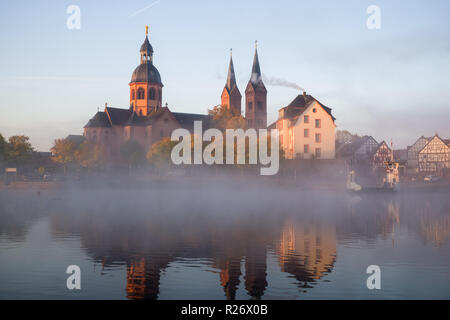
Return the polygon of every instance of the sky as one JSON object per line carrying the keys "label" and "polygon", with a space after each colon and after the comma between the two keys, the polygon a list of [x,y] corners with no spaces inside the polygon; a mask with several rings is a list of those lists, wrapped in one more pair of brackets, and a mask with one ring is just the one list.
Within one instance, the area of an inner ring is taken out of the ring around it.
{"label": "sky", "polygon": [[[129,106],[129,83],[133,70],[139,65],[139,49],[145,37],[145,25],[149,25],[149,38],[154,50],[154,63],[161,75],[163,83],[163,101],[174,112],[205,113],[220,102],[220,96],[226,80],[230,48],[233,48],[233,58],[238,86],[243,96],[251,72],[255,40],[258,40],[258,53],[262,72],[266,79],[277,79],[297,84],[322,103],[332,108],[338,129],[373,137],[379,141],[393,141],[395,148],[405,148],[422,135],[428,136],[436,134],[450,139],[450,19],[450,1],[396,0],[238,1],[137,0],[133,1],[104,0],[38,1],[17,0],[0,3],[0,133],[6,137],[18,134],[27,134],[36,150],[48,151],[54,140],[72,134],[82,134],[84,125],[103,105],[125,108]],[[268,91],[268,124],[276,120],[278,109],[287,105],[301,92],[297,89],[266,84]],[[368,29],[366,22],[370,15],[366,11],[370,5],[378,5],[381,13],[381,29]],[[69,15],[66,11],[71,4],[80,7],[80,29],[67,29]]]}

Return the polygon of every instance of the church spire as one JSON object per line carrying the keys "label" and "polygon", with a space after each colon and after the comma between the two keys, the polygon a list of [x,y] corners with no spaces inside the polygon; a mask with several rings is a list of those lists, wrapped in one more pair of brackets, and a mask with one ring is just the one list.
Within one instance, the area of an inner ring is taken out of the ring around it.
{"label": "church spire", "polygon": [[232,56],[232,51],[230,48],[230,60],[227,79],[225,86],[222,92],[221,99],[221,105],[226,106],[231,110],[235,110],[237,114],[241,114],[241,99],[242,97],[237,86]]}
{"label": "church spire", "polygon": [[249,80],[253,83],[251,84],[257,85],[261,80],[261,73],[258,56],[257,47],[257,41],[255,41],[255,51],[252,69],[251,79]]}
{"label": "church spire", "polygon": [[153,63],[153,49],[148,39],[148,25],[146,25],[146,32],[145,30],[146,36],[144,42],[140,48],[141,64],[146,63]]}
{"label": "church spire", "polygon": [[233,62],[232,55],[232,49],[230,49],[230,60],[228,73],[226,85],[226,87],[230,92],[236,85],[236,79],[235,75]]}

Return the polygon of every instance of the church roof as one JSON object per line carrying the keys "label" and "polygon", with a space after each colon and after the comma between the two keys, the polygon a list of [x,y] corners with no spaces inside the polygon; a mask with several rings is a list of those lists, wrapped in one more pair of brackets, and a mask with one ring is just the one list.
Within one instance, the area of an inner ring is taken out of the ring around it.
{"label": "church roof", "polygon": [[111,127],[107,114],[104,112],[100,112],[100,111],[96,113],[93,118],[91,118],[85,126],[85,128],[104,127]]}
{"label": "church roof", "polygon": [[153,53],[153,49],[150,43],[149,44],[148,36],[146,36],[146,37],[143,44],[142,45],[140,49],[140,52],[145,52],[149,54]]}
{"label": "church roof", "polygon": [[228,92],[230,92],[237,86],[236,84],[236,80],[233,62],[232,57],[230,57],[230,60],[228,73],[226,85],[225,87],[227,88]]}
{"label": "church roof", "polygon": [[262,84],[263,86],[261,70],[258,56],[257,48],[255,48],[255,52],[253,61],[251,77],[249,81],[253,86],[254,87],[256,87]]}
{"label": "church roof", "polygon": [[140,82],[145,82],[163,85],[162,83],[160,74],[156,67],[151,63],[141,63],[134,71],[132,75],[131,82],[131,83]]}
{"label": "church roof", "polygon": [[132,113],[133,112],[129,109],[124,109],[109,107],[106,108],[106,109],[112,124],[115,125],[124,125],[129,119]]}
{"label": "church roof", "polygon": [[172,113],[181,126],[182,127],[191,131],[193,130],[194,126],[194,121],[202,121],[202,126],[203,130],[204,130],[210,127],[211,123],[211,117],[208,115],[200,114],[184,113],[174,112]]}

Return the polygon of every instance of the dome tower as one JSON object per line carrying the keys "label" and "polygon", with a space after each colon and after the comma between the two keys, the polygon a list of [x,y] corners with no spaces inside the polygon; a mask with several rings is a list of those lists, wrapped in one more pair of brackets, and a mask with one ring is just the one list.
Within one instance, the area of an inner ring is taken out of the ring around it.
{"label": "dome tower", "polygon": [[162,88],[163,86],[159,72],[153,64],[153,49],[148,39],[148,26],[146,26],[146,37],[140,49],[140,64],[134,71],[132,75],[131,82],[129,83],[130,89],[130,108],[140,116],[146,116],[155,110],[162,107]]}

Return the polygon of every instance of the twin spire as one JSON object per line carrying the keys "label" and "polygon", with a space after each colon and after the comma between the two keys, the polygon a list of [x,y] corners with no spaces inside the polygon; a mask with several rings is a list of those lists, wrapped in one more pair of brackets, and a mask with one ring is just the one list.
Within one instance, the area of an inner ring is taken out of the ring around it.
{"label": "twin spire", "polygon": [[228,74],[227,78],[226,87],[230,93],[235,86],[236,88],[236,80],[233,62],[232,55],[232,49],[230,49],[230,60]]}
{"label": "twin spire", "polygon": [[[261,72],[258,55],[257,50],[257,41],[255,41],[255,52],[254,56],[250,81],[255,86],[262,82]],[[233,88],[237,86],[236,82],[236,78],[234,68],[232,56],[232,49],[230,49],[230,60],[228,72],[227,81],[225,86],[228,90],[230,93]]]}

